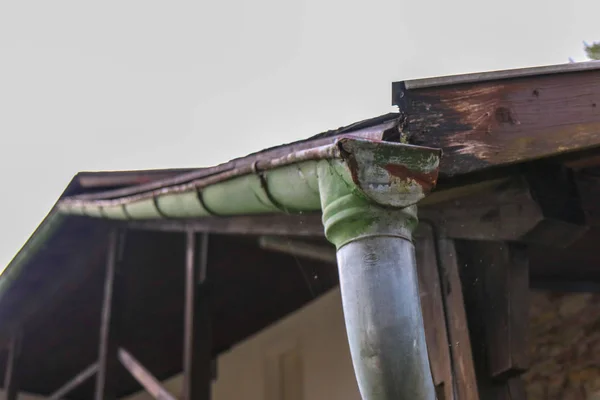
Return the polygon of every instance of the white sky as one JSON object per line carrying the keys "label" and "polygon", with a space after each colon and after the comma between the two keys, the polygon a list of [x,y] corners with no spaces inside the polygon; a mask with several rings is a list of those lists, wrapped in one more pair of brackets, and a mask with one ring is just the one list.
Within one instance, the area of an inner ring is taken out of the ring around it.
{"label": "white sky", "polygon": [[209,166],[269,146],[306,137],[321,131],[391,111],[391,82],[402,79],[567,62],[569,56],[583,61],[582,41],[600,40],[600,1],[550,1],[545,0],[463,1],[343,0],[117,1],[1,1],[0,6],[0,269],[7,264],[48,212],[74,174],[82,170],[103,170]]}

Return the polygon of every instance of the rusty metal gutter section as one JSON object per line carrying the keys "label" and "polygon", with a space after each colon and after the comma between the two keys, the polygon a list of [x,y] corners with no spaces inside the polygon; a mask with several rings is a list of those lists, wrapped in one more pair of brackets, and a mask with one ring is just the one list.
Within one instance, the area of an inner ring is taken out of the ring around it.
{"label": "rusty metal gutter section", "polygon": [[418,289],[412,234],[417,224],[416,204],[430,192],[436,184],[441,153],[438,149],[345,136],[331,144],[301,150],[273,158],[260,160],[199,179],[172,186],[137,192],[125,197],[88,200],[79,198],[65,199],[58,205],[60,212],[102,218],[140,220],[168,218],[173,219],[182,218],[269,213],[299,213],[321,210],[325,236],[336,247],[344,314],[353,363],[362,397],[366,400],[434,400],[435,394],[428,358]]}
{"label": "rusty metal gutter section", "polygon": [[[346,137],[328,145],[298,151],[280,157],[259,161],[181,184],[133,193],[129,196],[88,200],[80,197],[68,198],[58,203],[61,213],[113,219],[132,220],[187,218],[257,214],[277,212],[298,213],[322,210],[319,190],[319,168],[324,162],[340,174],[347,183],[375,202],[392,202],[395,208],[415,204],[431,190],[437,179],[437,169],[427,165],[437,159],[437,150],[416,146]],[[396,191],[394,196],[386,198],[383,189],[390,186]],[[359,163],[370,167],[363,169],[357,168]],[[387,150],[389,154],[377,155]],[[408,173],[413,173],[409,180]]]}
{"label": "rusty metal gutter section", "polygon": [[399,113],[391,113],[382,116],[363,121],[335,130],[322,133],[306,140],[301,141],[268,149],[209,168],[204,168],[181,174],[171,178],[157,179],[145,184],[136,185],[128,187],[94,193],[86,193],[74,197],[81,200],[95,200],[117,198],[150,191],[200,180],[230,171],[247,169],[254,164],[261,164],[266,161],[282,157],[288,154],[332,144],[342,137],[348,135],[352,137],[370,140],[383,140],[388,136],[398,134]]}

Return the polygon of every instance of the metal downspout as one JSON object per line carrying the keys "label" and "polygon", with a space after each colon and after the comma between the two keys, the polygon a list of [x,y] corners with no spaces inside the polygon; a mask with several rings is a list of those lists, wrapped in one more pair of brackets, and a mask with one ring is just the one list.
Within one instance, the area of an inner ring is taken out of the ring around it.
{"label": "metal downspout", "polygon": [[[347,148],[346,152],[354,181],[368,197],[357,193],[336,172],[336,167],[323,165],[319,171],[321,199],[326,236],[336,246],[342,299],[346,327],[354,369],[361,395],[364,400],[434,400],[436,396],[428,358],[420,300],[412,233],[417,224],[416,206],[412,205],[402,208],[390,208],[400,206],[398,192],[385,185],[368,185],[381,174],[373,160],[381,149],[374,147],[366,154],[358,154],[365,149]],[[405,181],[413,179],[409,173],[400,178]],[[377,202],[369,201],[376,198]]]}
{"label": "metal downspout", "polygon": [[337,251],[342,299],[347,333],[357,380],[363,400],[435,399],[435,390],[430,370],[416,276],[414,248],[410,239],[382,235],[351,241]]}

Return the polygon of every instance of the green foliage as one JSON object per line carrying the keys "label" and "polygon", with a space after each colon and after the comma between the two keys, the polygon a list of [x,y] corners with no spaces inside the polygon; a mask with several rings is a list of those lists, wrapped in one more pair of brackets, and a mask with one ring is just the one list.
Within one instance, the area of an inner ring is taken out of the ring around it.
{"label": "green foliage", "polygon": [[592,60],[600,60],[600,42],[599,42],[589,45],[586,43],[584,43],[584,49],[588,57]]}

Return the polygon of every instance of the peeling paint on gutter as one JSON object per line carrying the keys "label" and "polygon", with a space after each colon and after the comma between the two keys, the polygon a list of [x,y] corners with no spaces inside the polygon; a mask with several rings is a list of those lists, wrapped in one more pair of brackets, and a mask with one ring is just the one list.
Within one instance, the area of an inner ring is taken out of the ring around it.
{"label": "peeling paint on gutter", "polygon": [[328,162],[350,186],[354,186],[357,193],[377,204],[393,207],[406,207],[416,203],[432,190],[436,183],[440,150],[391,142],[368,140],[360,138],[344,137],[331,144],[298,151],[276,158],[256,162],[186,183],[111,199],[87,200],[68,198],[57,204],[61,213],[111,219],[132,220],[172,218],[189,218],[281,212],[298,213],[321,210],[321,201],[319,190],[319,163]]}

